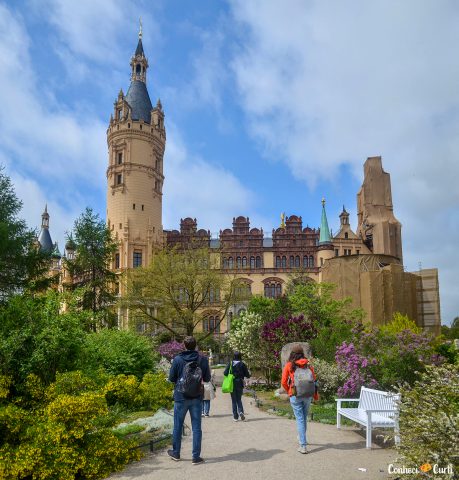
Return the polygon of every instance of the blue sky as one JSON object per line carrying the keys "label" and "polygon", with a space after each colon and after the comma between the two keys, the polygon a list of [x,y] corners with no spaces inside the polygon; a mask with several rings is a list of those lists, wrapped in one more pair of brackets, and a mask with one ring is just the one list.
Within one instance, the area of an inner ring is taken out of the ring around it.
{"label": "blue sky", "polygon": [[459,258],[459,63],[454,56],[454,46],[459,44],[459,5],[454,1],[339,0],[303,1],[235,0],[227,1],[53,0],[20,0],[0,3],[0,159],[24,203],[23,215],[31,226],[38,227],[45,202],[51,216],[51,233],[61,246],[75,219],[88,204],[105,217],[105,171],[107,163],[106,128],[119,89],[129,87],[129,60],[136,46],[139,16],[143,22],[143,42],[150,66],[146,79],[153,104],[160,97],[166,114],[167,141],[165,161],[164,228],[177,228],[181,217],[196,217],[200,228],[210,229],[213,235],[230,226],[233,216],[249,215],[252,226],[263,227],[267,236],[279,223],[281,213],[302,215],[304,224],[319,226],[322,196],[326,197],[329,226],[337,231],[342,204],[351,214],[351,227],[356,228],[356,195],[363,176],[363,163],[368,156],[382,155],[384,169],[391,174],[395,216],[403,223],[404,260],[407,270],[439,267],[443,323],[448,323],[459,314],[458,288]]}

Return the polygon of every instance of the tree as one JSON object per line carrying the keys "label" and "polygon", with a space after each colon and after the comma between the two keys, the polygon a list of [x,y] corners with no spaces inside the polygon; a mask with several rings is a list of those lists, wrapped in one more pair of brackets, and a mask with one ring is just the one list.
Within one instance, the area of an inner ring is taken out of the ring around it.
{"label": "tree", "polygon": [[35,232],[27,228],[25,221],[17,218],[23,204],[16,196],[10,179],[0,168],[0,303],[4,303],[12,294],[17,293],[25,288],[32,288],[36,286],[33,282],[43,277],[48,268],[49,256],[37,248]]}
{"label": "tree", "polygon": [[236,300],[237,280],[221,273],[218,267],[217,256],[208,249],[191,246],[182,250],[175,248],[166,248],[156,251],[149,267],[141,267],[131,270],[127,277],[127,293],[123,300],[123,305],[140,318],[142,322],[154,327],[160,327],[169,331],[175,336],[192,335],[199,324],[212,316],[214,324],[209,323],[208,331],[202,338],[206,338],[218,329],[230,306]]}
{"label": "tree", "polygon": [[69,239],[75,242],[75,258],[66,260],[66,266],[73,280],[72,288],[79,288],[80,298],[79,307],[92,312],[92,317],[89,328],[95,332],[98,323],[107,326],[112,326],[116,318],[112,308],[115,302],[115,284],[116,276],[109,268],[118,246],[117,241],[111,237],[111,233],[104,221],[100,219],[98,214],[95,214],[91,208],[87,208],[75,222],[73,232]]}

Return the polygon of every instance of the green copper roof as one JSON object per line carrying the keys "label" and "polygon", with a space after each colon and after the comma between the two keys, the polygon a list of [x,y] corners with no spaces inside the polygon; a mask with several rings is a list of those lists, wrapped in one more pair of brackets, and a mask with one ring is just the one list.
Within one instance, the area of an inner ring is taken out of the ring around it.
{"label": "green copper roof", "polygon": [[331,237],[327,219],[325,207],[325,199],[322,199],[322,214],[320,231],[319,244],[324,244],[331,243]]}
{"label": "green copper roof", "polygon": [[54,258],[60,258],[62,257],[58,247],[58,243],[56,242],[55,242],[53,250],[51,256]]}

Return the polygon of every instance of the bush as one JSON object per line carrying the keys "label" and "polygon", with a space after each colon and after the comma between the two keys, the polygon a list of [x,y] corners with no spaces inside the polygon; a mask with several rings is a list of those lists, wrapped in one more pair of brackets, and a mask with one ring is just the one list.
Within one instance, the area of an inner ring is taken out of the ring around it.
{"label": "bush", "polygon": [[125,375],[135,375],[138,379],[142,378],[145,373],[152,371],[156,359],[153,351],[151,341],[149,338],[141,336],[133,332],[106,329],[96,333],[88,334],[86,340],[86,347],[87,358],[85,369],[92,370],[96,370],[102,366],[107,373],[114,375],[124,374]]}
{"label": "bush", "polygon": [[[118,439],[109,426],[101,427],[101,419],[108,415],[107,403],[102,392],[96,391],[84,391],[79,394],[60,393],[71,387],[63,373],[59,378],[61,386],[51,385],[45,389],[43,402],[33,410],[27,410],[15,404],[3,402],[0,408],[0,478],[7,480],[26,478],[47,479],[70,479],[74,478],[89,479],[104,478],[113,471],[122,469],[128,462],[140,458],[140,451],[132,449],[133,443]],[[37,381],[29,381],[29,385],[38,386]],[[35,397],[37,392],[28,392],[29,397]]]}
{"label": "bush", "polygon": [[175,340],[173,340],[166,343],[161,344],[158,349],[160,355],[170,361],[177,355],[184,350],[185,350],[183,343],[180,343]]}
{"label": "bush", "polygon": [[338,388],[343,385],[349,375],[344,369],[340,368],[334,363],[329,362],[316,358],[314,358],[311,362],[314,368],[317,378],[319,386],[319,391],[322,401],[333,401],[337,394]]}
{"label": "bush", "polygon": [[[426,463],[436,464],[440,467],[446,467],[450,464],[457,465],[457,445],[459,445],[459,369],[457,365],[446,364],[441,366],[427,366],[426,370],[412,386],[405,384],[401,389],[400,420],[400,430],[401,444],[399,448],[400,456],[398,463],[407,467],[418,467]],[[411,479],[414,475],[400,474],[399,479]],[[438,475],[434,478],[441,479],[452,478],[451,475]]]}

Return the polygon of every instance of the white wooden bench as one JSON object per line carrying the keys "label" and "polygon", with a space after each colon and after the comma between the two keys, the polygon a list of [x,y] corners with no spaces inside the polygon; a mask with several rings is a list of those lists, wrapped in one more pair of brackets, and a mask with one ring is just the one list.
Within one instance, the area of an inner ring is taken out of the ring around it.
{"label": "white wooden bench", "polygon": [[[398,433],[398,409],[396,403],[401,396],[387,392],[361,387],[360,395],[360,399],[336,399],[337,403],[337,428],[340,429],[341,425],[341,416],[345,417],[366,427],[366,447],[371,448],[372,427],[394,428],[395,432],[395,441],[397,445],[401,442]],[[358,402],[357,408],[341,408],[341,402]]]}

